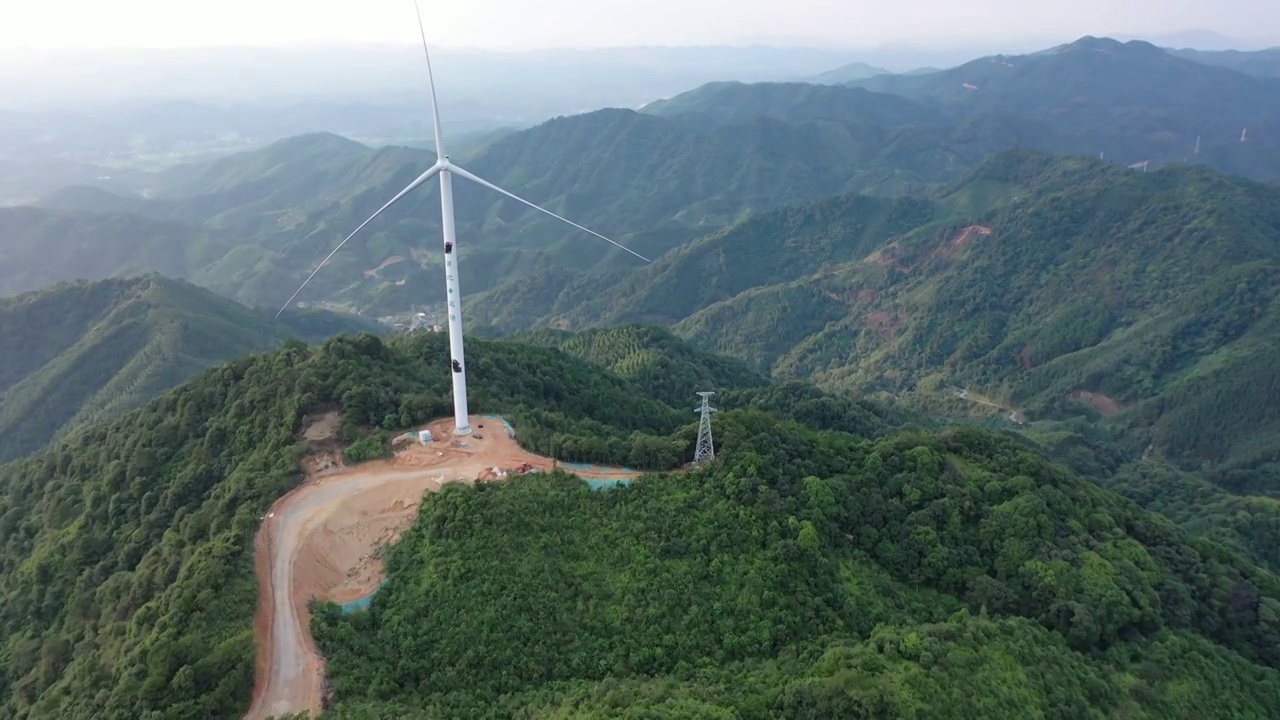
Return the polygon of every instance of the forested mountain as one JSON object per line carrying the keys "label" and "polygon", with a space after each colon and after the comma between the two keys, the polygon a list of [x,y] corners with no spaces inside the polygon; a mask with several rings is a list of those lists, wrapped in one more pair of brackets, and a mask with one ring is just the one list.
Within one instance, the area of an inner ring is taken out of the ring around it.
{"label": "forested mountain", "polygon": [[[1169,521],[1050,464],[1013,442],[979,430],[895,431],[893,417],[871,406],[794,387],[721,387],[717,463],[696,472],[648,476],[631,487],[597,494],[560,475],[448,489],[426,501],[417,525],[389,554],[390,577],[366,614],[320,613],[313,625],[328,659],[337,717],[613,716],[642,710],[659,717],[727,715],[752,718],[928,715],[1026,717],[1066,710],[1077,717],[1269,716],[1280,706],[1280,579],[1234,550],[1183,533]],[[269,503],[299,481],[300,432],[309,414],[338,407],[347,432],[412,426],[448,410],[447,340],[429,332],[385,343],[367,334],[242,358],[205,373],[112,423],[94,426],[0,472],[0,713],[18,718],[234,717],[247,707],[253,679],[253,531]],[[690,457],[694,430],[692,408],[656,401],[640,384],[549,347],[476,340],[469,345],[476,410],[513,417],[521,442],[538,451],[559,447],[563,458],[616,463],[646,456],[651,467],[670,468]],[[624,328],[558,342],[609,364],[656,346],[676,350],[674,373],[698,384],[700,370],[723,366],[648,328]]]}
{"label": "forested mountain", "polygon": [[[446,337],[428,332],[385,345],[371,334],[331,340],[316,349],[291,341],[279,352],[244,357],[205,373],[113,423],[88,426],[27,459],[0,468],[0,716],[26,718],[230,717],[247,707],[252,682],[254,589],[251,537],[266,506],[300,479],[298,434],[305,415],[338,406],[351,428],[411,425],[435,418],[450,407]],[[561,458],[671,467],[691,454],[693,412],[658,402],[632,382],[552,348],[474,341],[468,344],[473,410],[504,413],[518,426],[520,441],[543,452],[558,446]],[[884,431],[889,426],[855,404],[826,404],[829,410]],[[691,405],[695,387],[688,386],[682,398]],[[767,392],[754,400],[773,402]]]}
{"label": "forested mountain", "polygon": [[[94,280],[156,272],[172,277],[187,277],[226,254],[232,244],[214,233],[173,222],[150,220],[134,214],[92,211],[67,211],[30,207],[0,208],[0,297],[36,290],[60,281],[80,279]],[[85,189],[83,196],[107,193]]]}
{"label": "forested mountain", "polygon": [[[1280,179],[1280,78],[1256,77],[1221,66],[1180,58],[1143,41],[1124,42],[1088,37],[1076,42],[1031,55],[985,57],[951,69],[924,75],[884,75],[853,82],[858,86],[899,95],[937,107],[956,119],[991,113],[1020,115],[1050,127],[1054,134],[1034,146],[1047,150],[1105,156],[1122,163],[1199,161],[1227,171],[1266,180]],[[1247,147],[1240,147],[1241,130],[1248,128],[1251,136]],[[1202,141],[1199,156],[1194,154],[1198,137]]]}
{"label": "forested mountain", "polygon": [[717,388],[752,388],[766,385],[768,381],[765,376],[754,371],[740,361],[700,351],[660,326],[629,325],[587,330],[578,333],[556,330],[546,330],[518,333],[511,337],[512,341],[557,348],[569,354],[605,368],[635,383],[657,398],[674,407],[689,403],[689,388],[697,387],[713,391]]}
{"label": "forested mountain", "polygon": [[273,349],[292,336],[316,342],[329,335],[372,327],[364,321],[319,311],[290,312],[279,321],[189,284],[153,275],[141,278],[69,283],[0,301],[0,464],[42,447],[61,432],[118,417],[213,364],[251,352]]}
{"label": "forested mountain", "polygon": [[888,70],[861,62],[853,62],[824,72],[808,78],[807,81],[816,84],[839,84],[890,73]]}
{"label": "forested mountain", "polygon": [[943,125],[944,119],[940,113],[901,96],[836,85],[797,83],[762,83],[714,82],[666,100],[651,103],[643,108],[644,113],[667,118],[682,118],[720,123],[740,122],[758,117],[770,117],[788,122],[832,121],[856,127],[862,125],[897,127],[912,124]]}
{"label": "forested mountain", "polygon": [[1135,453],[1146,447],[1197,468],[1201,463],[1272,470],[1251,476],[1254,489],[1276,480],[1280,414],[1262,398],[1280,390],[1280,379],[1271,360],[1280,347],[1280,190],[1196,168],[1175,168],[1143,174],[1092,161],[1057,160],[1037,155],[1008,154],[983,167],[970,182],[1017,183],[1028,190],[1015,204],[968,221],[923,228],[893,240],[857,262],[826,268],[803,280],[757,288],[693,314],[676,326],[677,333],[749,360],[784,377],[807,377],[831,386],[918,392],[936,397],[963,386],[989,395],[1032,418],[1052,418],[1096,411],[1127,432]]}
{"label": "forested mountain", "polygon": [[761,285],[807,276],[830,264],[858,259],[893,237],[945,216],[947,210],[931,200],[907,197],[885,198],[862,195],[844,195],[810,202],[752,216],[739,223],[699,239],[663,257],[644,269],[624,275],[591,275],[570,273],[558,268],[545,268],[517,282],[509,282],[470,301],[471,316],[499,327],[514,329],[540,323],[573,327],[596,323],[650,322],[673,323],[709,305]]}
{"label": "forested mountain", "polygon": [[1171,54],[1205,64],[1227,67],[1244,73],[1261,77],[1280,77],[1280,46],[1266,49],[1254,51],[1224,50],[1220,51],[1208,51],[1189,49],[1168,50]]}
{"label": "forested mountain", "polygon": [[981,431],[961,430],[938,436],[907,434],[876,440],[816,431],[761,414],[734,412],[720,416],[721,458],[712,468],[687,475],[657,476],[609,493],[592,493],[581,483],[555,476],[473,488],[455,488],[426,499],[416,526],[388,554],[389,577],[367,611],[345,616],[329,605],[312,625],[327,658],[337,717],[707,717],[786,718],[1266,717],[1280,709],[1280,674],[1264,628],[1273,628],[1275,576],[1206,541],[1188,539],[1170,523]]}
{"label": "forested mountain", "polygon": [[[481,144],[461,161],[480,175],[655,258],[753,213],[843,193],[918,195],[963,176],[993,152],[1014,146],[1097,155],[1123,163],[1189,161],[1260,179],[1280,179],[1280,82],[1174,56],[1149,44],[1088,39],[1029,56],[984,58],[943,72],[867,77],[857,87],[787,83],[713,83],[645,108],[644,112],[609,109],[558,119]],[[289,138],[257,151],[172,169],[151,178],[147,198],[115,196],[101,189],[71,188],[42,199],[44,207],[144,216],[167,224],[162,232],[143,227],[136,236],[165,238],[185,224],[194,243],[215,253],[184,269],[192,281],[249,304],[278,304],[345,235],[434,161],[432,152],[395,147],[372,149],[329,133]],[[462,182],[457,195],[463,292],[485,293],[508,281],[537,283],[539,273],[634,271],[637,261],[608,245],[498,196]],[[438,207],[435,186],[427,186],[395,208],[334,258],[303,299],[345,301],[378,315],[436,301]]]}
{"label": "forested mountain", "polygon": [[[660,258],[650,266],[628,274],[588,275],[545,266],[530,276],[471,299],[472,317],[508,330],[539,324],[576,327],[588,324],[638,322],[674,323],[701,309],[757,287],[803,278],[830,266],[862,259],[898,235],[988,212],[1013,199],[1022,188],[1017,182],[993,179],[979,171],[970,182],[960,183],[932,197],[882,197],[854,194],[816,200],[750,216],[739,223],[703,237]],[[761,309],[780,321],[786,322],[781,305]],[[762,339],[786,342],[782,336]]]}
{"label": "forested mountain", "polygon": [[[829,101],[835,118],[778,119],[749,111],[737,119],[694,114],[670,118],[624,110],[605,110],[552,121],[493,141],[466,163],[470,170],[653,257],[754,210],[836,193],[869,190],[884,194],[946,181],[1002,145],[1004,135],[966,130],[958,135],[945,126],[913,124],[913,114],[931,114],[900,98],[880,96],[884,111],[839,118],[871,93],[845,88],[825,88],[844,99]],[[291,138],[255,152],[225,158],[204,167],[173,169],[154,178],[153,199],[117,198],[99,189],[73,188],[43,199],[45,207],[123,212],[192,225],[242,239],[225,256],[207,264],[195,280],[250,304],[283,302],[291,291],[285,278],[301,279],[349,232],[433,161],[429,152],[397,148],[370,149],[329,134]],[[457,193],[460,251],[474,259],[460,264],[465,292],[482,292],[503,279],[525,275],[540,254],[559,266],[581,269],[632,268],[635,261],[603,243],[464,182]],[[358,298],[366,308],[405,310],[436,280],[437,191],[430,187],[404,201],[332,261],[332,267],[318,277],[311,297]]]}
{"label": "forested mountain", "polygon": [[515,296],[500,290],[476,299],[473,315],[513,327],[532,323],[568,327],[635,321],[674,323],[676,333],[779,377],[815,380],[826,387],[889,392],[921,408],[949,412],[980,407],[954,395],[968,387],[977,399],[1033,420],[1100,416],[1124,437],[1131,458],[1148,447],[1191,468],[1208,462],[1232,486],[1255,490],[1276,480],[1280,414],[1263,398],[1280,389],[1271,359],[1280,349],[1280,190],[1195,166],[1141,173],[1102,162],[1015,151],[1000,155],[930,199],[835,198],[761,214],[670,254],[643,271],[624,277],[541,275],[546,292],[527,282]]}

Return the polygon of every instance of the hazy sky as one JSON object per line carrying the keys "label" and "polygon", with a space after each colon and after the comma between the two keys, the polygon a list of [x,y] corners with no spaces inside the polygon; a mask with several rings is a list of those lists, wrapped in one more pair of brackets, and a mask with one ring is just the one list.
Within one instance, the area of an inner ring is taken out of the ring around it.
{"label": "hazy sky", "polygon": [[[1155,35],[1194,29],[1212,30],[1239,39],[1280,38],[1280,0],[862,0],[421,0],[432,45],[509,49],[635,45],[725,44],[767,40],[863,46],[934,39],[973,40],[1028,38],[1070,39],[1085,34]],[[411,0],[4,0],[0,16],[0,47],[174,47],[220,45],[277,45],[325,41],[403,43],[417,39]]]}

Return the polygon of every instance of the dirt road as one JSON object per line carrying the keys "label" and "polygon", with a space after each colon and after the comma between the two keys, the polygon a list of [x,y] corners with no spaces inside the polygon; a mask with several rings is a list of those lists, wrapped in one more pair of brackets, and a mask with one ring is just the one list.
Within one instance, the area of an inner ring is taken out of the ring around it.
{"label": "dirt road", "polygon": [[955,392],[957,397],[982,405],[998,409],[1009,413],[1008,419],[1011,423],[1020,425],[1024,423],[1024,419],[1020,412],[1016,409],[993,400],[983,395],[973,393],[966,389],[960,389]]}
{"label": "dirt road", "polygon": [[[523,451],[506,433],[500,421],[473,415],[472,424],[484,439],[466,438],[464,447],[450,447],[452,420],[437,421],[429,426],[440,441],[426,447],[413,442],[390,459],[347,468],[324,462],[308,462],[308,468],[329,468],[312,471],[305,483],[273,504],[255,539],[256,570],[261,591],[256,624],[258,647],[254,699],[246,718],[256,720],[280,714],[321,711],[324,688],[324,663],[310,634],[308,603],[315,597],[342,603],[371,594],[384,575],[378,550],[412,524],[424,493],[436,491],[449,482],[469,482],[481,476],[494,476],[494,468],[512,468],[525,462],[541,470],[551,470],[552,460]],[[635,472],[606,468],[586,472],[575,468],[574,472],[582,477],[612,479],[635,477]],[[318,421],[333,426],[332,417]]]}

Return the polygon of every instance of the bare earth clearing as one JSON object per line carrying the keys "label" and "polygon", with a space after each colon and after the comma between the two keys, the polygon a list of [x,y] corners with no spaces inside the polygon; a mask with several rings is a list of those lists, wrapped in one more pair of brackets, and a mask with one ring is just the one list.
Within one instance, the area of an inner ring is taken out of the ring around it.
{"label": "bare earth clearing", "polygon": [[1124,411],[1125,407],[1115,400],[1105,395],[1084,390],[1078,390],[1068,394],[1067,398],[1084,403],[1104,417],[1112,417]]}
{"label": "bare earth clearing", "polygon": [[[412,524],[425,492],[436,492],[446,483],[495,477],[494,468],[511,469],[525,462],[540,470],[552,470],[553,461],[523,450],[508,436],[501,421],[472,415],[472,427],[484,438],[465,438],[463,447],[452,447],[452,419],[440,420],[428,426],[438,441],[428,446],[412,443],[397,451],[393,458],[348,468],[328,457],[310,457],[305,464],[308,476],[303,484],[273,504],[255,539],[255,565],[261,593],[256,622],[258,647],[254,699],[246,718],[258,719],[276,715],[321,710],[324,690],[324,663],[309,632],[309,601],[314,598],[345,602],[369,595],[384,577],[377,551]],[[338,425],[335,413],[321,418],[304,433],[309,440],[326,439]],[[636,476],[636,472],[599,468],[597,472],[573,471],[579,476],[596,479],[624,479]]]}

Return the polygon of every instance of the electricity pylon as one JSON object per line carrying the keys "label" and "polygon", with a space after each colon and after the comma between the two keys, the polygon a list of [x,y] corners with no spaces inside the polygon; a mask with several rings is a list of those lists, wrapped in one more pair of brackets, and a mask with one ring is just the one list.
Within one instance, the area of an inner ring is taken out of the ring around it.
{"label": "electricity pylon", "polygon": [[709,405],[709,397],[716,393],[709,391],[696,393],[703,399],[700,407],[694,409],[700,414],[700,423],[694,461],[695,464],[702,464],[706,461],[714,459],[714,451],[711,426],[711,414],[717,411]]}

